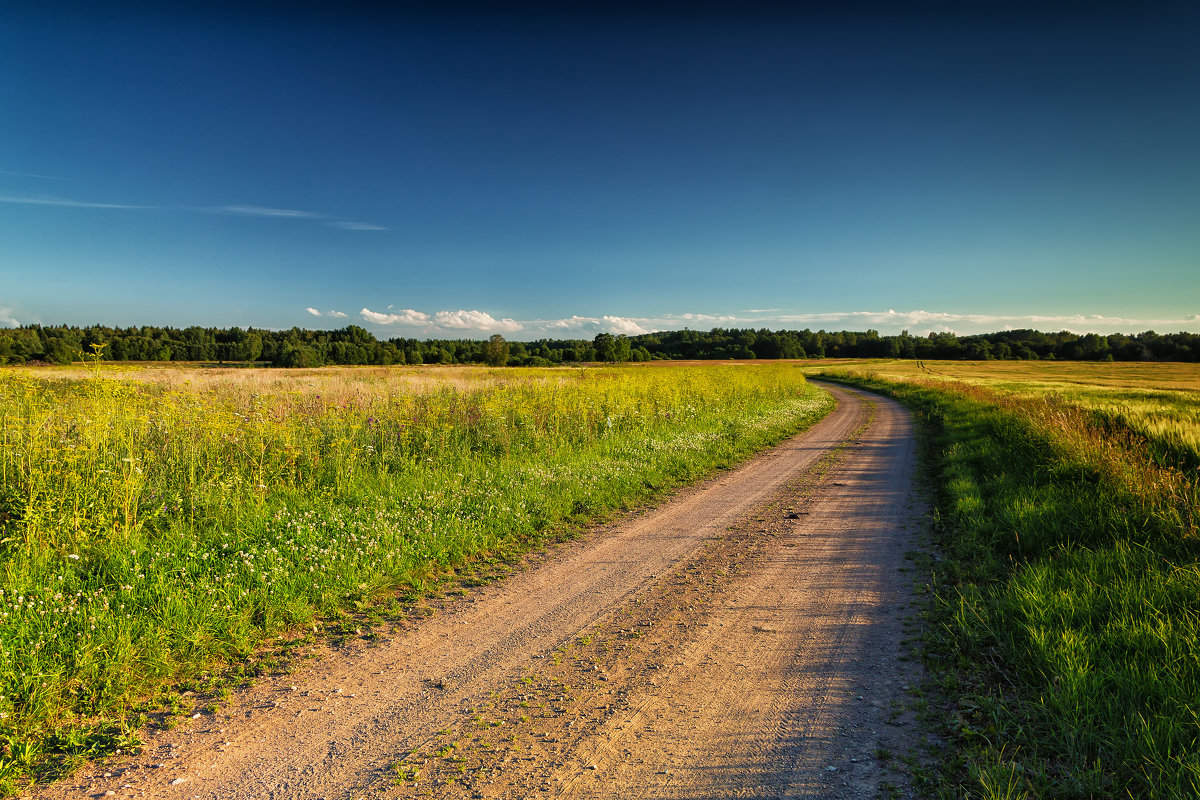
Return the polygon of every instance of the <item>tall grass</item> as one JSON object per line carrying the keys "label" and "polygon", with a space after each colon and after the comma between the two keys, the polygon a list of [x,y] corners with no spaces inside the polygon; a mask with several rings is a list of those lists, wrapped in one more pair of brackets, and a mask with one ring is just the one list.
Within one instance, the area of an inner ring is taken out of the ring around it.
{"label": "tall grass", "polygon": [[361,608],[394,591],[418,591],[440,576],[486,556],[510,556],[539,542],[549,531],[632,503],[742,457],[820,419],[833,403],[790,366],[671,369],[327,371],[281,379],[253,374],[223,382],[200,374],[159,380],[104,371],[61,379],[0,371],[0,779],[27,774],[54,753],[99,752],[93,732],[118,721],[131,706],[167,684],[250,654],[268,636],[344,608]]}
{"label": "tall grass", "polygon": [[930,583],[934,599],[932,654],[950,704],[945,733],[952,745],[940,790],[949,797],[1108,797],[1175,798],[1200,796],[1200,535],[1197,530],[1198,484],[1194,474],[1155,461],[1152,443],[1056,396],[1022,396],[959,383],[914,379],[903,382],[840,372],[840,379],[893,394],[914,408],[927,433],[937,486],[943,559],[933,564]]}
{"label": "tall grass", "polygon": [[[1125,428],[1146,439],[1152,445],[1151,452],[1157,460],[1191,470],[1200,469],[1200,364],[1184,363],[1009,361],[962,362],[958,361],[871,360],[846,367],[891,380],[909,381],[914,379],[983,386],[1024,397],[1053,398],[1092,412],[1098,419],[1115,428]],[[820,371],[828,367],[810,367],[807,372]]]}

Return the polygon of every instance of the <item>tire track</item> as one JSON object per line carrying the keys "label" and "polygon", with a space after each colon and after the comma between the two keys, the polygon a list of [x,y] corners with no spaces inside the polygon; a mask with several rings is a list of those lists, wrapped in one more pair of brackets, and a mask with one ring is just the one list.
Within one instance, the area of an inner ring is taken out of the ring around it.
{"label": "tire track", "polygon": [[723,602],[709,612],[710,624],[673,668],[669,682],[640,698],[629,715],[615,715],[578,747],[573,763],[554,776],[563,789],[554,796],[573,798],[857,797],[874,795],[884,777],[876,754],[900,748],[908,740],[893,723],[891,703],[912,678],[897,658],[903,630],[897,611],[910,591],[899,571],[915,520],[911,484],[914,454],[907,414],[892,402],[872,397],[878,413],[858,444],[841,459],[797,520],[787,519],[744,577],[734,581]]}

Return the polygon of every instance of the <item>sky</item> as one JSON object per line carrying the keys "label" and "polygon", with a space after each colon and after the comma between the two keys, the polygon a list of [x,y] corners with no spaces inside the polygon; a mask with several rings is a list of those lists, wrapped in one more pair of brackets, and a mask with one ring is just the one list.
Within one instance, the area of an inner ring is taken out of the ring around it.
{"label": "sky", "polygon": [[568,4],[388,4],[80,4],[45,2],[0,10],[0,326],[42,323],[332,329],[357,324],[380,336],[539,339],[720,327],[977,333],[1019,328],[1100,332],[1200,331],[1200,8],[1191,0],[1106,3],[941,2],[793,4],[786,14],[767,4]]}

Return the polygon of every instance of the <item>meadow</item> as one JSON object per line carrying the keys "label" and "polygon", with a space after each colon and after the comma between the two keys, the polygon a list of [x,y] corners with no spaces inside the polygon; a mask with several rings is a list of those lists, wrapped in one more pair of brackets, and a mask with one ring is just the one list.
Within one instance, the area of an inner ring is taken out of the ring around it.
{"label": "meadow", "polygon": [[[856,371],[864,371],[883,379],[905,381],[921,379],[959,383],[991,388],[1011,395],[1033,398],[1049,398],[1090,411],[1115,427],[1129,429],[1148,440],[1156,456],[1167,457],[1193,468],[1200,466],[1200,366],[1195,363],[1054,361],[979,361],[859,360],[841,363]],[[833,361],[814,371],[828,370]]]}
{"label": "meadow", "polygon": [[138,727],[154,709],[181,712],[180,689],[217,675],[298,631],[433,590],[444,580],[496,561],[508,562],[576,525],[632,505],[743,458],[819,420],[834,404],[791,365],[637,369],[331,368],[316,370],[136,368],[104,366],[0,370],[0,786],[11,792],[25,779],[63,774],[82,760],[137,746]]}
{"label": "meadow", "polygon": [[946,797],[1023,798],[1200,797],[1200,533],[1197,529],[1200,368],[1190,364],[1114,364],[1010,362],[875,362],[835,365],[806,370],[897,397],[914,410],[922,430],[936,494],[938,556],[929,558],[926,652],[934,689],[929,718],[946,745],[929,780],[928,794]]}

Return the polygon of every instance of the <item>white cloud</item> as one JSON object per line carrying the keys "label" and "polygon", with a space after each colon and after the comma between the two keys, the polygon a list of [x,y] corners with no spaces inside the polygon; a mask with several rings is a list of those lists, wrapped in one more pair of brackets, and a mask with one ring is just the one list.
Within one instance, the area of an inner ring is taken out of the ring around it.
{"label": "white cloud", "polygon": [[394,325],[425,326],[429,324],[431,318],[427,314],[410,309],[405,309],[398,313],[386,313],[372,311],[364,307],[359,313],[362,318],[366,321],[381,325]]}
{"label": "white cloud", "polygon": [[345,318],[349,315],[343,312],[335,310],[331,310],[323,312],[313,307],[307,307],[305,310],[310,314],[317,317],[327,316],[337,318]]}
{"label": "white cloud", "polygon": [[738,317],[731,315],[724,315],[702,314],[686,313],[679,316],[679,319],[690,322],[700,322],[724,324],[738,321]]}
{"label": "white cloud", "polygon": [[645,328],[633,319],[616,316],[611,316],[607,315],[602,318],[602,322],[609,332],[616,334],[637,335],[648,333],[649,329]]}
{"label": "white cloud", "polygon": [[0,327],[6,327],[13,328],[18,327],[22,324],[15,316],[15,311],[10,308],[0,306]]}
{"label": "white cloud", "polygon": [[549,321],[542,323],[542,327],[546,329],[577,330],[587,327],[594,327],[600,325],[600,319],[575,315],[569,318]]}
{"label": "white cloud", "polygon": [[526,324],[527,328],[554,335],[590,338],[597,333],[604,332],[618,334],[637,335],[680,326],[676,324],[663,324],[657,320],[606,315],[599,317],[574,316],[553,320],[544,320],[532,321]]}
{"label": "white cloud", "polygon": [[552,320],[528,321],[524,330],[552,336],[589,338],[600,332],[634,335],[653,331],[676,330],[686,327],[701,329],[712,327],[741,328],[852,330],[876,329],[887,336],[906,330],[915,335],[925,335],[931,332],[951,332],[962,335],[993,332],[1008,329],[1032,328],[1048,332],[1067,330],[1078,333],[1132,333],[1153,329],[1159,331],[1196,330],[1200,316],[1188,314],[1176,319],[1140,319],[1092,314],[1032,315],[967,313],[940,311],[887,309],[874,311],[862,310],[818,312],[788,312],[765,309],[725,314],[687,312],[650,317],[629,318],[612,315],[600,317],[573,316]]}
{"label": "white cloud", "polygon": [[381,231],[388,230],[387,227],[369,223],[341,220],[327,222],[328,226],[344,230],[355,231]]}
{"label": "white cloud", "polygon": [[214,210],[223,213],[247,216],[277,218],[323,219],[327,216],[316,212],[255,206],[246,206],[235,205],[231,206],[221,206]]}
{"label": "white cloud", "polygon": [[46,198],[11,196],[0,196],[0,202],[14,204],[50,206],[82,208],[121,209],[149,209],[153,206],[124,204],[90,202],[59,198]]}
{"label": "white cloud", "polygon": [[1049,332],[1065,330],[1077,333],[1130,333],[1148,330],[1171,331],[1194,328],[1196,322],[1185,319],[1141,319],[1101,315],[1067,314],[986,314],[921,310],[899,311],[889,309],[885,311],[856,311],[780,314],[753,320],[744,320],[742,324],[781,328],[822,328],[828,330],[850,330],[877,329],[883,334],[894,334],[904,329],[921,335],[933,332],[950,332],[966,335],[1016,329],[1033,329]]}
{"label": "white cloud", "polygon": [[439,311],[434,316],[434,323],[440,327],[459,330],[473,330],[514,332],[522,329],[522,324],[508,318],[497,320],[489,314],[476,310],[457,310],[455,311]]}
{"label": "white cloud", "polygon": [[325,213],[300,210],[249,205],[228,205],[204,210],[216,213],[265,218],[310,220],[322,222],[329,227],[351,231],[378,231],[389,230],[386,227],[370,223],[341,219]]}
{"label": "white cloud", "polygon": [[411,309],[392,310],[389,305],[389,312],[379,312],[364,308],[359,313],[365,321],[378,325],[418,327],[428,334],[433,334],[469,331],[512,333],[524,329],[523,324],[510,318],[497,319],[488,313],[477,310],[442,310],[431,314]]}
{"label": "white cloud", "polygon": [[[177,209],[194,213],[199,212],[261,218],[313,220],[334,228],[350,231],[386,231],[387,227],[376,224],[338,218],[330,214],[294,209],[235,204],[213,207],[181,207]],[[119,209],[146,210],[160,207],[147,205],[84,201],[50,196],[0,195],[0,203],[75,208]],[[0,170],[0,174],[19,175],[57,180],[71,180],[31,174],[10,172]]]}
{"label": "white cloud", "polygon": [[0,170],[0,174],[12,176],[24,177],[48,180],[73,182],[76,179],[35,173],[33,173],[5,170]]}
{"label": "white cloud", "polygon": [[[543,336],[587,340],[602,332],[633,336],[658,331],[677,330],[686,327],[704,330],[710,327],[741,328],[852,330],[874,329],[887,336],[906,330],[919,337],[932,332],[950,332],[962,335],[993,332],[1008,329],[1031,328],[1049,332],[1067,330],[1079,333],[1134,333],[1152,329],[1161,332],[1196,330],[1200,315],[1180,315],[1175,319],[1143,319],[1092,314],[1028,315],[892,309],[813,312],[747,311],[728,314],[695,312],[666,314],[654,317],[627,317],[618,315],[586,316],[577,314],[555,319],[516,320],[508,318],[498,319],[480,310],[446,310],[429,313],[389,307],[386,313],[362,309],[359,316],[375,325],[406,326],[428,336],[500,332],[511,334],[520,331],[524,338],[535,339]],[[336,316],[336,312],[324,312],[323,316]]]}

